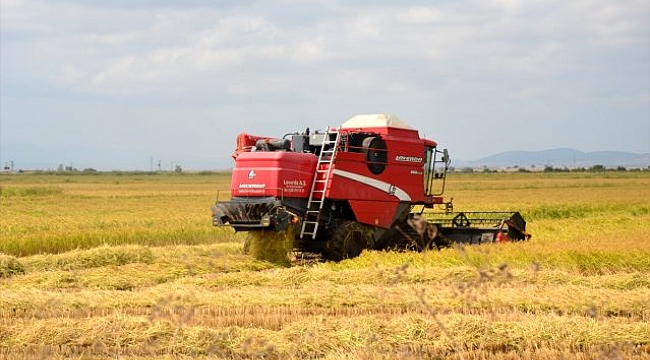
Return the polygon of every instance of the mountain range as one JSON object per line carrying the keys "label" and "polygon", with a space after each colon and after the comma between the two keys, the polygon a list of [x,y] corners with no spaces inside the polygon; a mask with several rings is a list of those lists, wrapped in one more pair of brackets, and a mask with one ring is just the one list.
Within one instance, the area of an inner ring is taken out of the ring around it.
{"label": "mountain range", "polygon": [[452,162],[452,166],[459,168],[481,168],[485,167],[492,168],[514,167],[529,168],[543,168],[549,166],[556,168],[588,168],[595,165],[601,165],[608,168],[614,167],[639,168],[648,168],[650,165],[650,153],[645,153],[641,154],[628,152],[612,151],[583,152],[575,149],[567,148],[552,149],[537,151],[510,151],[488,156],[477,160],[469,161],[465,161],[461,160]]}

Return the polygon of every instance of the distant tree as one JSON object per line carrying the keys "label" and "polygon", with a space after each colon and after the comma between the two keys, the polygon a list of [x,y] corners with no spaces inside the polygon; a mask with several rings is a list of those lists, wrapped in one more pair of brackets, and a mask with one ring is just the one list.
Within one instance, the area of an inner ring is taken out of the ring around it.
{"label": "distant tree", "polygon": [[589,170],[595,172],[605,171],[607,169],[603,166],[605,165],[597,164],[590,167]]}

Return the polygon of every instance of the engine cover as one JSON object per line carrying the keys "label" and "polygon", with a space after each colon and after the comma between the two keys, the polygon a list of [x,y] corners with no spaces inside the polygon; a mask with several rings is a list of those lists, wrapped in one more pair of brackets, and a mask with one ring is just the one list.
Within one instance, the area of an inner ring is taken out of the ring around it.
{"label": "engine cover", "polygon": [[231,193],[233,197],[263,197],[290,198],[308,198],[316,166],[317,158],[314,154],[283,151],[266,152],[262,151],[241,153],[236,159],[236,163],[232,173]]}

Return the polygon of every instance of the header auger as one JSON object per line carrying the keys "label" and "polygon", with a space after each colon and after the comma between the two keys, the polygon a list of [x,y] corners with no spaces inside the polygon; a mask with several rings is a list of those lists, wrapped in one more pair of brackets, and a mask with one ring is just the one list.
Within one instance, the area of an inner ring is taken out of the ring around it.
{"label": "header auger", "polygon": [[[356,115],[338,127],[314,132],[290,133],[281,138],[273,138],[240,134],[237,139],[237,148],[233,154],[235,164],[232,175],[230,201],[218,201],[212,208],[214,226],[231,226],[237,231],[284,231],[293,226],[293,246],[295,250],[321,253],[325,259],[338,260],[357,256],[365,249],[407,249],[420,251],[445,246],[455,242],[473,244],[524,240],[530,237],[526,230],[526,223],[519,213],[493,212],[453,212],[451,202],[446,202],[442,196],[451,159],[446,149],[439,150],[436,141],[420,138],[417,131],[393,115]],[[442,208],[441,214],[435,215],[427,209]]]}

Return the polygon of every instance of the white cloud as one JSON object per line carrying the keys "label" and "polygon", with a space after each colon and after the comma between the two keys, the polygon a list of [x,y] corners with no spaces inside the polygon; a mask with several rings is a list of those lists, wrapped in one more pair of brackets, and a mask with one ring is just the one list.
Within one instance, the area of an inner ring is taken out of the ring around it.
{"label": "white cloud", "polygon": [[363,12],[346,21],[344,25],[346,38],[356,41],[377,41],[386,31],[386,29],[392,26],[389,14],[379,11],[372,11],[367,13]]}
{"label": "white cloud", "polygon": [[330,60],[335,57],[328,53],[324,40],[320,38],[308,41],[300,42],[294,46],[292,55],[290,57],[291,61],[297,63],[307,63],[325,61]]}
{"label": "white cloud", "polygon": [[120,46],[126,46],[139,43],[146,41],[147,34],[143,31],[130,31],[131,32],[101,34],[99,33],[91,33],[83,35],[80,40],[80,43],[84,43],[90,46],[109,46],[113,47]]}
{"label": "white cloud", "polygon": [[650,17],[650,3],[642,1],[629,3],[618,3],[606,6],[593,12],[589,17],[589,29],[592,34],[592,41],[597,44],[611,46],[633,44],[642,44],[650,31],[648,27],[647,17]]}
{"label": "white cloud", "polygon": [[405,11],[398,14],[397,19],[402,22],[410,24],[430,24],[435,23],[441,21],[443,17],[443,13],[439,10],[433,7],[411,7]]}

